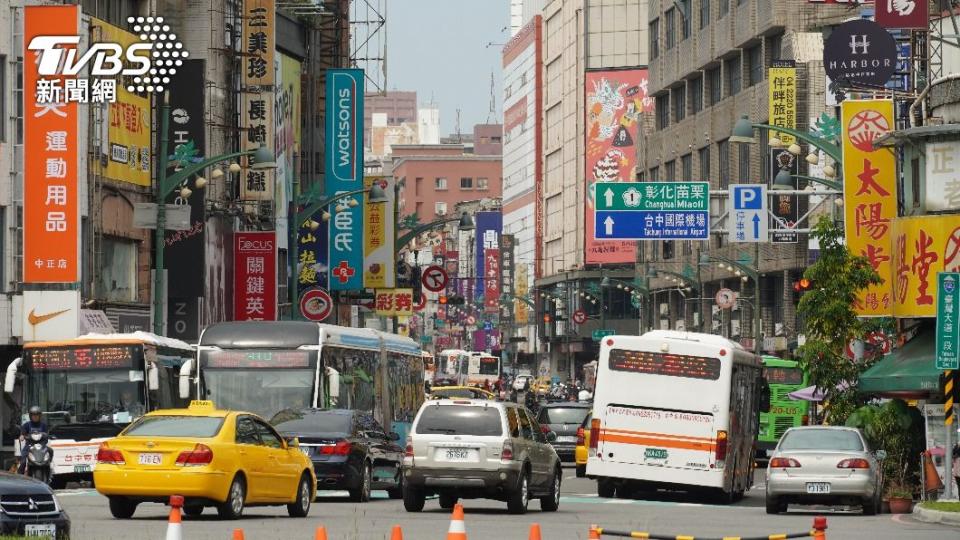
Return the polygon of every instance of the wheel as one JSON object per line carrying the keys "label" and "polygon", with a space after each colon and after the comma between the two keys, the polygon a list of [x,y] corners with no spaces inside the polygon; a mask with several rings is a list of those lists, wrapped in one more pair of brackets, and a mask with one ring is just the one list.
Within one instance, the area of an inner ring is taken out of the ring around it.
{"label": "wheel", "polygon": [[607,480],[598,480],[597,489],[599,497],[604,498],[613,498],[616,493],[616,487],[611,481]]}
{"label": "wheel", "polygon": [[398,478],[397,482],[396,487],[387,490],[389,498],[391,499],[398,500],[403,498],[403,491],[404,481],[403,476],[402,471],[398,471]]}
{"label": "wheel", "polygon": [[450,510],[456,505],[459,500],[458,496],[448,493],[439,493],[439,504],[442,509]]}
{"label": "wheel", "polygon": [[626,483],[622,483],[616,487],[615,497],[619,499],[629,499],[633,497],[635,492],[634,486],[630,485]]}
{"label": "wheel", "polygon": [[420,489],[405,485],[403,489],[403,495],[404,507],[407,512],[418,512],[422,511],[425,503],[425,493]]}
{"label": "wheel", "polygon": [[875,515],[879,513],[879,502],[876,497],[871,497],[869,500],[865,499],[862,504],[862,511],[863,515],[871,516]]}
{"label": "wheel", "polygon": [[359,487],[349,491],[351,502],[369,502],[371,495],[371,469],[369,464],[364,464]]}
{"label": "wheel", "polygon": [[186,516],[193,517],[199,517],[203,512],[205,508],[201,505],[188,505],[183,507],[183,512]]}
{"label": "wheel", "polygon": [[775,497],[767,496],[766,501],[766,514],[777,514],[782,513],[787,511],[786,504],[782,503]]}
{"label": "wheel", "polygon": [[242,515],[245,502],[245,483],[242,477],[236,476],[232,482],[228,491],[227,500],[217,506],[218,515],[222,519],[239,519]]}
{"label": "wheel", "polygon": [[51,488],[56,490],[66,488],[66,481],[62,477],[54,475],[50,480],[49,484]]}
{"label": "wheel", "polygon": [[581,478],[586,477],[586,465],[576,464],[575,474],[577,478]]}
{"label": "wheel", "polygon": [[509,513],[514,514],[522,514],[526,513],[529,500],[529,481],[527,471],[521,474],[517,489],[510,494],[507,503]]}
{"label": "wheel", "polygon": [[136,510],[137,504],[123,497],[109,497],[109,505],[110,511],[114,518],[119,519],[128,519],[132,517]]}
{"label": "wheel", "polygon": [[304,518],[308,515],[313,497],[312,496],[312,485],[309,476],[304,474],[301,479],[297,489],[297,497],[294,503],[287,505],[288,515],[294,517]]}
{"label": "wheel", "polygon": [[540,498],[541,510],[547,512],[553,512],[558,511],[560,499],[560,490],[562,473],[558,469],[555,473],[550,493],[546,496]]}

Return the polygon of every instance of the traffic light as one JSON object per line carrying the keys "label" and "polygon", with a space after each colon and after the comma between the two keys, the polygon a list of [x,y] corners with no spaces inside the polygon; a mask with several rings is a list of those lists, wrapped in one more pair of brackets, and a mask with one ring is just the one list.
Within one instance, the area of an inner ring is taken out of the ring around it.
{"label": "traffic light", "polygon": [[796,302],[798,302],[802,294],[812,288],[812,282],[809,278],[802,277],[801,278],[793,282],[794,300]]}
{"label": "traffic light", "polygon": [[465,299],[461,296],[451,296],[446,298],[447,305],[457,305],[457,306],[465,304]]}
{"label": "traffic light", "polygon": [[446,295],[440,295],[438,300],[440,305],[445,305],[448,303],[448,299]]}

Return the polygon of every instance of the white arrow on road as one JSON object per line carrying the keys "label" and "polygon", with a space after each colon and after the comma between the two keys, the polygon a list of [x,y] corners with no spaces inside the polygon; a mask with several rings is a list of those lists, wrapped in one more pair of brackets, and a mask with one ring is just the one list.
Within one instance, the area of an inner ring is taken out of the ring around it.
{"label": "white arrow on road", "polygon": [[608,208],[613,206],[613,201],[615,193],[613,192],[611,188],[607,188],[607,189],[604,193],[604,194],[606,201],[606,205]]}
{"label": "white arrow on road", "polygon": [[613,232],[614,221],[612,217],[608,216],[604,221],[605,229],[605,235],[612,236]]}

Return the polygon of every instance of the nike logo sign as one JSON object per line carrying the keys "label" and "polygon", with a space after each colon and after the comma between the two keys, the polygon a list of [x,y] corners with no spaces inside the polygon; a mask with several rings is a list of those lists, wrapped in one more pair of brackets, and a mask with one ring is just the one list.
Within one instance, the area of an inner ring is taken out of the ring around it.
{"label": "nike logo sign", "polygon": [[39,315],[35,314],[35,309],[31,309],[31,311],[28,315],[27,320],[31,326],[35,326],[41,323],[54,318],[71,310],[68,309]]}

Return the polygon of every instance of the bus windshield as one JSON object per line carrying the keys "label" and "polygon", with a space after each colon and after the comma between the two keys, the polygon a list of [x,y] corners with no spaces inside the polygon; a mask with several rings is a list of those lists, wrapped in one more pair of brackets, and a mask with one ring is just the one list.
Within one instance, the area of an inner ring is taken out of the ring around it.
{"label": "bus windshield", "polygon": [[499,359],[491,356],[483,356],[479,358],[479,375],[492,375],[496,376],[499,375]]}
{"label": "bus windshield", "polygon": [[204,350],[200,352],[202,384],[206,392],[205,399],[211,400],[221,409],[243,410],[269,418],[283,409],[309,407],[312,401],[315,378],[315,353],[311,351],[291,350]]}
{"label": "bus windshield", "polygon": [[25,404],[29,406],[37,405],[46,412],[51,424],[85,422],[127,423],[145,413],[143,373],[129,370],[96,370],[80,371],[34,370],[30,375]]}
{"label": "bus windshield", "polygon": [[798,386],[803,384],[803,372],[800,368],[788,367],[765,367],[764,374],[769,384],[775,384],[794,385]]}

